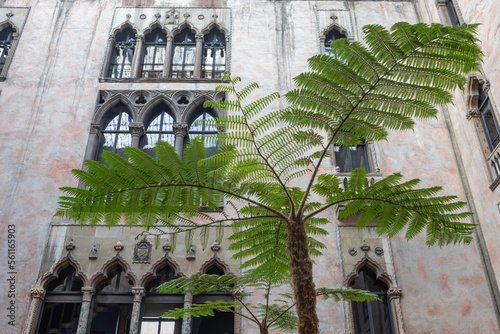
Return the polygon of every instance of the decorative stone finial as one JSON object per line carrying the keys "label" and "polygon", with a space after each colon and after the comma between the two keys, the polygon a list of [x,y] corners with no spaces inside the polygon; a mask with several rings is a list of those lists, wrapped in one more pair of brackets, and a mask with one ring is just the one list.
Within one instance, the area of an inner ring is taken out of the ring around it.
{"label": "decorative stone finial", "polygon": [[217,241],[211,246],[212,251],[217,252],[221,250],[221,248]]}
{"label": "decorative stone finial", "polygon": [[126,14],[127,21],[128,20],[130,20],[132,16],[130,15],[132,14]]}
{"label": "decorative stone finial", "polygon": [[71,239],[69,243],[66,245],[65,246],[66,250],[68,250],[70,252],[76,248],[76,246],[73,241],[73,239]]}
{"label": "decorative stone finial", "polygon": [[360,245],[361,250],[365,252],[365,253],[369,251],[370,250],[370,246],[367,244],[365,240],[363,240],[361,247]]}
{"label": "decorative stone finial", "polygon": [[187,251],[186,258],[188,260],[192,260],[196,259],[196,247],[195,245],[191,245],[190,249]]}
{"label": "decorative stone finial", "polygon": [[161,14],[159,13],[157,13],[154,15],[157,20],[161,17]]}
{"label": "decorative stone finial", "polygon": [[340,167],[338,166],[335,167],[335,172],[340,173]]}
{"label": "decorative stone finial", "polygon": [[114,249],[118,252],[122,251],[124,249],[124,245],[122,243],[120,239],[114,246]]}
{"label": "decorative stone finial", "polygon": [[9,19],[14,16],[14,13],[11,11],[9,11],[6,15],[8,18]]}
{"label": "decorative stone finial", "polygon": [[171,243],[167,240],[163,246],[162,247],[165,252],[170,252],[172,248],[171,247]]}

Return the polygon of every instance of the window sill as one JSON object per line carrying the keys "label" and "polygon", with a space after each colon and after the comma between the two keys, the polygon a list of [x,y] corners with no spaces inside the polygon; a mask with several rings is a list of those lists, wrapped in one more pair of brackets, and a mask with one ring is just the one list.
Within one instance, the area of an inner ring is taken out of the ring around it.
{"label": "window sill", "polygon": [[154,83],[169,82],[204,83],[214,83],[229,82],[228,80],[222,81],[219,77],[218,79],[196,78],[172,78],[162,77],[160,78],[99,78],[99,82],[122,83]]}

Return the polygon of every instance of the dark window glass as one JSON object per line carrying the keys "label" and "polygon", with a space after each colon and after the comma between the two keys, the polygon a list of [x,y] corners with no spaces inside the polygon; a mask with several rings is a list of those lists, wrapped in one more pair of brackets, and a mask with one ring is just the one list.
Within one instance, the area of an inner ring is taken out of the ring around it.
{"label": "dark window glass", "polygon": [[181,32],[174,37],[173,46],[172,62],[172,66],[170,76],[173,78],[192,78],[194,73],[194,67],[196,48],[196,42],[194,34],[192,33],[189,28],[184,28]]}
{"label": "dark window glass", "polygon": [[446,0],[446,6],[450,20],[452,26],[456,26],[460,25],[460,21],[459,21],[458,17],[453,0]]}
{"label": "dark window glass", "polygon": [[192,325],[192,334],[234,334],[234,314],[231,312],[225,312],[215,311],[213,316],[201,317],[197,318],[193,318]]}
{"label": "dark window glass", "polygon": [[490,149],[492,152],[500,142],[500,130],[495,116],[494,115],[493,109],[487,93],[483,89],[483,85],[479,84],[479,97],[478,101],[479,107],[479,111],[481,116],[481,120],[485,134]]}
{"label": "dark window glass", "polygon": [[157,78],[162,76],[163,70],[163,65],[165,61],[165,57],[166,43],[167,40],[166,35],[160,28],[156,28],[149,34],[145,36],[144,51],[143,49],[142,64],[141,77],[152,78]]}
{"label": "dark window glass", "polygon": [[325,41],[325,54],[330,56],[334,56],[332,51],[331,44],[334,41],[339,39],[346,38],[346,36],[342,34],[338,31],[336,29],[332,29],[326,36]]}
{"label": "dark window glass", "polygon": [[[196,137],[201,136],[203,141],[205,135],[213,134],[217,133],[217,128],[214,126],[201,121],[209,120],[215,118],[215,114],[212,110],[208,109],[201,109],[197,115],[190,124],[189,131],[189,138],[187,139],[192,139]],[[217,147],[216,143],[212,141],[205,141],[205,144],[207,157],[209,157],[213,154]],[[198,125],[197,121],[202,122]]]}
{"label": "dark window glass", "polygon": [[0,31],[0,70],[2,69],[5,64],[9,51],[12,45],[13,39],[13,34],[14,32],[12,27],[8,26],[7,27]]}
{"label": "dark window glass", "polygon": [[217,265],[218,264],[214,264],[208,268],[205,273],[206,274],[212,275],[216,275],[223,276],[224,274],[224,270]]}
{"label": "dark window glass", "polygon": [[215,28],[210,31],[210,33],[204,36],[203,51],[202,77],[207,78],[221,78],[225,70],[225,66],[226,60],[225,55],[226,49],[225,37],[223,33],[216,28]]}
{"label": "dark window glass", "polygon": [[110,110],[105,116],[101,122],[101,132],[95,160],[103,162],[101,155],[104,150],[111,151],[125,157],[123,149],[131,145],[131,136],[129,130],[129,125],[132,121],[127,109],[124,105],[120,103]]}
{"label": "dark window glass", "polygon": [[155,144],[160,141],[165,141],[174,147],[175,141],[175,137],[173,133],[173,127],[174,120],[170,113],[170,109],[163,103],[153,109],[150,120],[146,127],[146,135],[141,138],[140,147],[143,151],[155,158]]}
{"label": "dark window glass", "polygon": [[108,76],[112,78],[127,78],[131,77],[131,70],[133,58],[136,42],[134,32],[130,27],[126,28],[115,36],[114,44],[109,64]]}
{"label": "dark window glass", "polygon": [[156,278],[151,281],[146,285],[145,289],[148,294],[157,294],[160,292],[157,292],[156,288],[162,284],[162,283],[167,282],[176,278],[174,270],[169,266],[168,265],[157,271]]}
{"label": "dark window glass", "polygon": [[370,172],[366,144],[363,143],[356,146],[341,147],[337,146],[334,147],[335,151],[335,158],[336,164],[340,169],[341,172],[349,172],[357,168],[362,168],[369,172]]}
{"label": "dark window glass", "polygon": [[92,316],[90,327],[90,334],[112,334],[121,333],[128,334],[129,332],[133,302],[133,298],[131,291],[133,284],[126,276],[122,267],[118,266],[109,271],[106,279],[102,281],[97,285],[93,311],[91,312]]}
{"label": "dark window glass", "polygon": [[79,320],[82,296],[81,290],[83,283],[80,279],[76,277],[76,270],[72,266],[68,266],[61,270],[57,278],[49,282],[46,287],[46,294],[37,333],[42,334],[57,333],[76,334]]}
{"label": "dark window glass", "polygon": [[367,290],[377,294],[380,301],[366,302],[352,302],[353,315],[355,331],[356,334],[391,334],[395,333],[392,321],[390,306],[387,294],[388,287],[384,283],[379,280],[377,280],[375,272],[364,266],[359,272],[359,276],[351,282],[350,286],[355,289]]}

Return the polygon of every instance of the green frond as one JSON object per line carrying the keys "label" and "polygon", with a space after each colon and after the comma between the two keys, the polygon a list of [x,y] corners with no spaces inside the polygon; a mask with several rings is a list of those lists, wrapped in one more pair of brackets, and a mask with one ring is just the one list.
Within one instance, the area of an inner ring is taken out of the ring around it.
{"label": "green frond", "polygon": [[364,290],[354,289],[337,289],[321,288],[317,288],[316,291],[317,296],[321,296],[325,299],[333,298],[336,302],[345,301],[364,302],[368,302],[380,300],[377,295]]}

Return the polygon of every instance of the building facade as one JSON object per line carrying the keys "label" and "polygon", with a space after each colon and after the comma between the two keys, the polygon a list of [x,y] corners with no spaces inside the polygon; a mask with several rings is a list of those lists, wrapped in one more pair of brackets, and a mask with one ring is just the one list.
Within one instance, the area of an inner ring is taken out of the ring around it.
{"label": "building facade", "polygon": [[470,73],[464,91],[455,91],[455,104],[440,108],[437,119],[419,122],[413,132],[391,133],[387,142],[369,142],[350,149],[333,148],[332,158],[324,167],[344,178],[352,167],[366,167],[373,181],[399,171],[407,178],[422,178],[424,186],[443,185],[446,194],[457,194],[475,214],[476,234],[471,246],[426,247],[424,235],[408,242],[401,236],[390,239],[376,236],[373,226],[359,232],[351,221],[339,221],[335,211],[328,212],[330,236],[323,241],[329,248],[316,260],[315,277],[318,286],[363,288],[378,292],[383,301],[376,305],[318,302],[321,333],[500,333],[500,246],[500,125],[500,72],[497,60],[500,53],[499,7],[491,0],[481,2],[469,0],[336,1],[210,0],[0,0],[0,105],[1,135],[0,166],[1,296],[0,333],[183,333],[244,334],[258,332],[244,319],[221,313],[215,317],[177,321],[158,318],[166,310],[195,302],[231,298],[220,293],[197,296],[155,294],[155,286],[175,277],[200,273],[239,275],[239,261],[231,258],[227,240],[219,244],[211,240],[204,250],[201,240],[195,238],[186,250],[181,241],[175,250],[165,236],[156,248],[152,239],[136,238],[142,230],[137,227],[80,226],[54,217],[61,186],[78,186],[70,170],[82,168],[84,159],[99,160],[103,149],[121,153],[124,146],[135,146],[149,153],[157,140],[169,141],[180,155],[188,139],[217,130],[194,125],[195,120],[221,116],[223,112],[202,107],[204,101],[225,99],[224,94],[215,91],[224,70],[242,77],[244,83],[259,82],[262,94],[274,91],[284,93],[293,88],[293,77],[307,69],[307,59],[317,53],[328,53],[332,39],[361,40],[363,25],[370,24],[389,26],[398,21],[455,24],[480,22],[479,35],[485,56],[481,73]]}

